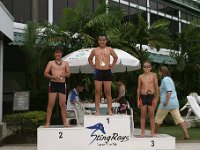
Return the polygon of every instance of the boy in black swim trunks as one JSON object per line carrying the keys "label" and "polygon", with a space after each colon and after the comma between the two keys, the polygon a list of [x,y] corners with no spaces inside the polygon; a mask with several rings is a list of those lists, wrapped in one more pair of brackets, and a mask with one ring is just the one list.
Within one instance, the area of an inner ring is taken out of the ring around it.
{"label": "boy in black swim trunks", "polygon": [[150,121],[151,129],[151,133],[153,137],[155,136],[154,131],[155,127],[154,110],[158,100],[158,81],[157,76],[156,74],[151,72],[152,66],[151,68],[151,64],[149,61],[145,61],[143,65],[143,69],[144,73],[138,77],[138,81],[137,96],[137,104],[139,109],[140,107],[141,111],[141,116],[140,120],[141,128],[141,137],[144,137],[145,135],[145,125],[147,113],[148,110]]}
{"label": "boy in black swim trunks", "polygon": [[66,119],[66,105],[65,107],[66,101],[66,91],[65,78],[69,78],[70,75],[69,70],[69,66],[68,62],[64,61],[62,61],[62,53],[61,49],[57,47],[57,48],[54,49],[54,54],[55,60],[51,61],[49,61],[47,66],[44,72],[44,76],[49,79],[50,79],[49,88],[49,97],[47,109],[47,116],[46,123],[45,127],[49,127],[50,123],[51,116],[53,107],[54,107],[57,94],[58,94],[59,98],[59,104],[61,109],[61,113],[64,126],[65,127],[69,126],[68,125]]}
{"label": "boy in black swim trunks", "polygon": [[[96,115],[99,115],[99,111],[100,99],[102,91],[102,83],[104,86],[104,93],[105,93],[108,104],[108,114],[111,115],[112,115],[112,103],[111,90],[112,78],[112,74],[111,69],[114,68],[118,58],[116,54],[112,48],[106,46],[107,42],[107,38],[105,35],[101,35],[98,37],[98,41],[99,47],[93,49],[88,59],[89,64],[94,68],[94,75],[95,93],[95,99]],[[114,60],[113,61],[111,65],[110,63],[110,56],[112,56]],[[95,57],[95,63],[93,63],[93,57]]]}

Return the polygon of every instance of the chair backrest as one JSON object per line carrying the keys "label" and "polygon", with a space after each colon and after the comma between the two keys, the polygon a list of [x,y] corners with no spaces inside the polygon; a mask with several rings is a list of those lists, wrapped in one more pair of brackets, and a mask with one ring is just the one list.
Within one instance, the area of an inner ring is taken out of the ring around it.
{"label": "chair backrest", "polygon": [[196,100],[197,100],[197,101],[200,106],[200,96],[198,96]]}
{"label": "chair backrest", "polygon": [[66,110],[67,112],[67,118],[70,119],[77,119],[77,115],[78,117],[77,112],[75,109],[68,109]]}
{"label": "chair backrest", "polygon": [[83,125],[84,124],[84,120],[85,108],[81,102],[77,101],[75,101],[75,107],[77,111],[78,117],[78,121],[80,125]]}
{"label": "chair backrest", "polygon": [[200,118],[200,107],[196,100],[193,96],[187,96],[188,103],[190,104],[192,110],[196,116],[196,118],[197,116],[199,120]]}

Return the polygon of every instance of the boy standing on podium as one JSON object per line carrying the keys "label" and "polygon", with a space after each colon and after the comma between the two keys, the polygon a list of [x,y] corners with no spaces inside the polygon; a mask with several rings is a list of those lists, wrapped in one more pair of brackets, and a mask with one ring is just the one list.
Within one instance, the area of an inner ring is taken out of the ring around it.
{"label": "boy standing on podium", "polygon": [[[94,70],[94,75],[95,93],[95,101],[96,115],[100,115],[99,111],[100,101],[102,90],[102,85],[104,85],[104,92],[107,100],[108,106],[108,115],[112,115],[112,103],[111,90],[112,78],[112,74],[111,69],[113,69],[116,63],[118,58],[115,52],[111,47],[107,47],[107,37],[104,35],[99,35],[98,40],[98,44],[99,46],[97,48],[93,49],[89,57],[88,56],[88,61],[91,66]],[[110,62],[110,56],[111,56],[113,57],[113,61],[111,65]],[[95,57],[95,62],[93,62],[93,58]]]}
{"label": "boy standing on podium", "polygon": [[64,127],[68,127],[68,126],[66,118],[66,88],[65,79],[68,78],[69,78],[70,74],[69,70],[69,66],[68,62],[64,61],[62,61],[62,50],[58,47],[57,46],[54,50],[54,54],[55,60],[51,61],[49,61],[47,66],[44,72],[44,76],[49,79],[50,79],[49,88],[49,97],[47,109],[47,114],[46,123],[45,127],[48,128],[50,125],[50,121],[52,113],[52,110],[55,104],[56,98],[58,93],[59,100],[59,104],[61,109],[61,113],[64,126]]}

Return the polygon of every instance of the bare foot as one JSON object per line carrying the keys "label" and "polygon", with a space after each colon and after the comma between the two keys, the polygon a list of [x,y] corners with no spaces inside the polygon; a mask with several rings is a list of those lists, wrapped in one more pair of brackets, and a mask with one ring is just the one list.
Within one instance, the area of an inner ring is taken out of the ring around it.
{"label": "bare foot", "polygon": [[185,137],[181,138],[183,140],[187,140],[191,138],[188,136],[189,137]]}
{"label": "bare foot", "polygon": [[107,114],[111,116],[112,114],[113,116],[112,110],[108,110],[108,113]]}
{"label": "bare foot", "polygon": [[63,126],[65,127],[63,128],[67,128],[72,126],[68,124],[67,124]]}
{"label": "bare foot", "polygon": [[111,112],[109,113],[107,114],[111,116],[114,114]]}
{"label": "bare foot", "polygon": [[156,134],[152,133],[152,135],[151,133],[152,137],[156,137]]}
{"label": "bare foot", "polygon": [[45,123],[47,124],[43,127],[48,128],[49,128],[50,124],[51,123]]}
{"label": "bare foot", "polygon": [[141,133],[140,137],[143,138],[144,138],[145,134],[146,133]]}
{"label": "bare foot", "polygon": [[96,112],[95,115],[95,116],[99,116],[101,114]]}

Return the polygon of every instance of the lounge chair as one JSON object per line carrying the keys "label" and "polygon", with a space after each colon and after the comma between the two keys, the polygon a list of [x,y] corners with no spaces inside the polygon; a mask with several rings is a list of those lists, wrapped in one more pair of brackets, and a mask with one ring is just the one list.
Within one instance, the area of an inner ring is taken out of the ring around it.
{"label": "lounge chair", "polygon": [[[188,102],[179,110],[182,111],[186,109],[188,109],[188,110],[187,114],[185,118],[187,119],[191,119],[190,118],[192,111],[190,104]],[[194,92],[190,93],[189,96],[191,96],[195,98],[195,99],[198,103],[199,105],[200,103],[200,96],[198,96],[198,94]]]}
{"label": "lounge chair", "polygon": [[187,96],[188,102],[191,108],[193,113],[195,114],[196,118],[196,120],[200,120],[200,107],[196,99],[192,96]]}

